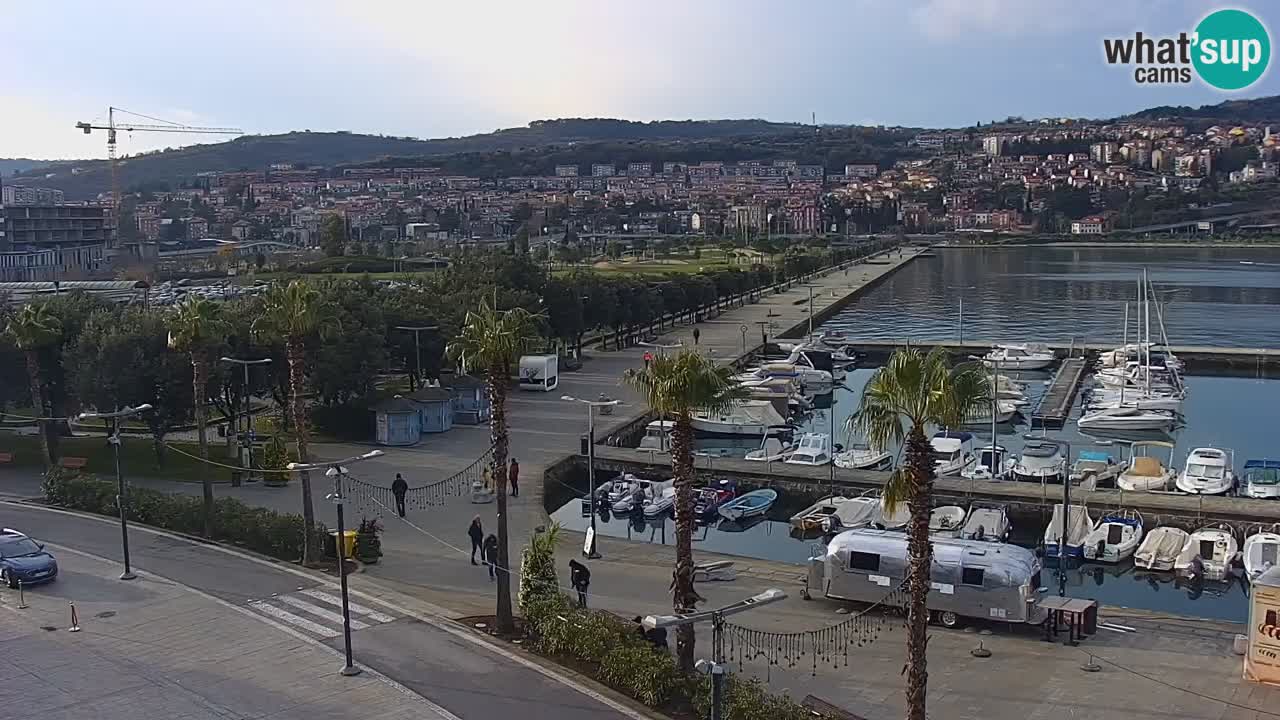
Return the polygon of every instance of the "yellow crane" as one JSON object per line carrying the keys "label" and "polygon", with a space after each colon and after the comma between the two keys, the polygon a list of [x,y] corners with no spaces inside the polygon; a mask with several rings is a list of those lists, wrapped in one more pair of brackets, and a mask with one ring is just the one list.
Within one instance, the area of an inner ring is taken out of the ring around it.
{"label": "yellow crane", "polygon": [[[115,107],[108,107],[107,125],[98,125],[87,122],[76,122],[76,128],[82,130],[84,134],[89,134],[94,130],[107,130],[107,148],[111,179],[111,215],[113,227],[119,232],[119,216],[120,196],[118,174],[117,131],[164,132],[172,133],[240,135],[244,132],[238,128],[192,126],[161,119]],[[117,122],[116,113],[136,116],[159,124],[142,124],[128,121]]]}

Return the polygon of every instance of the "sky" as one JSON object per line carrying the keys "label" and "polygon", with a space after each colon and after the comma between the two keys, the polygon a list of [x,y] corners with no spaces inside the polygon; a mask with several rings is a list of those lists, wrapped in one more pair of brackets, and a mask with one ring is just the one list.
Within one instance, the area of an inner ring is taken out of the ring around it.
{"label": "sky", "polygon": [[[256,135],[301,130],[339,130],[425,138],[466,135],[557,117],[613,117],[635,120],[747,118],[826,123],[959,127],[1012,115],[1109,117],[1159,104],[1198,105],[1234,98],[1280,94],[1280,72],[1273,70],[1242,93],[1225,93],[1204,85],[1140,86],[1129,71],[1103,63],[1102,38],[1189,32],[1203,15],[1225,5],[1187,0],[812,0],[360,0],[221,0],[213,3],[62,1],[6,3],[0,27],[0,54],[7,70],[0,78],[0,157],[69,158],[105,157],[105,136],[75,130],[76,121],[105,121],[108,104],[187,125],[236,126]],[[224,139],[219,136],[133,133],[120,135],[122,153]],[[1252,11],[1275,34],[1280,26],[1280,2],[1241,0],[1228,5]]]}

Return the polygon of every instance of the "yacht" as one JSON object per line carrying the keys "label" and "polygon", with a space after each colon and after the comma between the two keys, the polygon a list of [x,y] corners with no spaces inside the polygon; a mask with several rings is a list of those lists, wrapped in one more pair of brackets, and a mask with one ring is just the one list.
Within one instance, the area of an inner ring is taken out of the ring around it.
{"label": "yacht", "polygon": [[931,438],[930,443],[935,461],[935,474],[940,477],[951,475],[957,475],[975,462],[975,457],[972,451],[972,444],[973,436],[968,432],[940,431]]}
{"label": "yacht", "polygon": [[1099,369],[1122,367],[1130,362],[1139,360],[1145,355],[1149,356],[1152,364],[1179,372],[1184,372],[1184,363],[1170,350],[1160,343],[1130,343],[1109,351],[1100,353],[1097,365]]}
{"label": "yacht", "polygon": [[890,451],[876,449],[865,443],[858,442],[852,444],[848,449],[838,452],[834,456],[834,462],[837,467],[844,469],[871,470],[883,469],[892,464],[893,455]]}
{"label": "yacht", "polygon": [[992,422],[992,404],[996,405],[996,413],[994,421],[1001,424],[1009,422],[1019,410],[1019,406],[1014,401],[1006,400],[998,400],[993,403],[987,403],[977,408],[966,417],[965,425],[985,425]]}
{"label": "yacht", "polygon": [[1235,478],[1232,468],[1232,457],[1229,452],[1214,448],[1196,448],[1190,452],[1184,469],[1176,481],[1177,490],[1191,494],[1214,495],[1226,494],[1234,488]]}
{"label": "yacht", "polygon": [[847,364],[855,362],[857,358],[855,353],[850,349],[847,339],[840,335],[818,334],[803,342],[797,343],[779,342],[777,347],[784,352],[793,353],[798,350],[815,350],[829,353],[832,360],[838,363]]}
{"label": "yacht", "polygon": [[671,447],[671,433],[676,423],[671,420],[654,420],[646,426],[644,434],[636,450],[646,452],[651,451],[661,453],[669,452]]}
{"label": "yacht", "polygon": [[747,387],[776,378],[788,378],[796,380],[802,388],[808,388],[829,386],[833,383],[833,378],[830,372],[807,366],[781,362],[773,362],[764,364],[746,372],[733,376],[733,380]]}
{"label": "yacht", "polygon": [[1096,488],[1100,485],[1112,484],[1124,469],[1125,466],[1119,463],[1105,452],[1090,450],[1082,450],[1072,466],[1069,476],[1070,481],[1076,484],[1086,484]]}
{"label": "yacht", "polygon": [[984,540],[996,542],[1005,542],[1012,527],[1005,507],[996,505],[973,505],[960,532],[960,538],[968,540]]}
{"label": "yacht", "polygon": [[931,534],[955,537],[963,529],[968,512],[964,507],[953,505],[935,507],[930,514],[929,530]]}
{"label": "yacht", "polygon": [[[1168,490],[1178,476],[1177,471],[1172,468],[1172,454],[1175,446],[1171,443],[1160,441],[1140,441],[1132,444],[1131,448],[1132,456],[1124,470],[1117,476],[1116,484],[1119,489],[1132,492],[1159,491]],[[1163,448],[1167,450],[1170,460],[1163,464],[1160,459],[1148,454],[1150,448]]]}
{"label": "yacht", "polygon": [[1015,458],[1001,445],[989,445],[978,449],[977,462],[961,471],[961,477],[968,480],[1008,480],[1016,462]]}
{"label": "yacht", "polygon": [[1231,527],[1225,526],[1209,526],[1191,533],[1174,563],[1174,570],[1180,574],[1212,580],[1218,580],[1225,577],[1230,566],[1238,554],[1238,544]]}
{"label": "yacht", "polygon": [[1034,370],[1046,368],[1056,360],[1054,353],[1044,344],[1010,344],[1008,345],[998,345],[983,357],[983,362],[988,365],[1010,370]]}
{"label": "yacht", "polygon": [[1094,524],[1085,506],[1071,504],[1069,512],[1064,512],[1064,505],[1060,503],[1054,505],[1053,515],[1044,533],[1043,538],[1045,557],[1058,557],[1061,544],[1064,540],[1067,557],[1078,557],[1082,555],[1085,538],[1092,532]]}
{"label": "yacht", "polygon": [[1135,511],[1125,510],[1117,513],[1112,513],[1102,517],[1092,531],[1084,540],[1083,555],[1085,559],[1112,563],[1119,562],[1133,555],[1142,539],[1143,533],[1143,523],[1141,515]]}
{"label": "yacht", "polygon": [[1067,472],[1067,460],[1063,446],[1059,443],[1048,440],[1041,439],[1028,441],[1011,471],[1012,478],[1017,481],[1047,483],[1061,483]]}
{"label": "yacht", "polygon": [[1140,389],[1122,390],[1105,389],[1090,394],[1085,403],[1086,411],[1125,408],[1134,408],[1144,410],[1163,410],[1181,414],[1183,408],[1184,394],[1177,392],[1150,392]]}
{"label": "yacht", "polygon": [[836,362],[835,352],[818,348],[805,344],[794,348],[783,362],[830,373],[833,378],[843,377],[845,373],[845,364]]}
{"label": "yacht", "polygon": [[1266,459],[1251,459],[1246,461],[1243,470],[1243,494],[1251,498],[1280,498],[1280,460]]}
{"label": "yacht", "polygon": [[801,438],[799,443],[789,457],[783,461],[788,464],[814,466],[826,465],[832,461],[830,442],[830,436],[824,433],[806,433]]}
{"label": "yacht", "polygon": [[1134,555],[1134,565],[1138,568],[1156,571],[1171,571],[1182,549],[1186,544],[1189,537],[1188,533],[1178,528],[1165,526],[1156,528],[1147,533]]}
{"label": "yacht", "polygon": [[1025,396],[1026,388],[1025,384],[1014,380],[1004,375],[996,375],[992,384],[997,399],[1011,401],[1020,406],[1028,404]]}
{"label": "yacht", "polygon": [[1280,552],[1280,527],[1273,525],[1270,530],[1263,530],[1259,528],[1245,539],[1242,550],[1243,562],[1247,577],[1250,581],[1254,580],[1264,572],[1277,564]]}
{"label": "yacht", "polygon": [[1135,407],[1116,407],[1086,412],[1076,421],[1080,430],[1149,431],[1169,431],[1177,424],[1177,417],[1174,413],[1164,410],[1148,410]]}
{"label": "yacht", "polygon": [[699,433],[713,435],[740,435],[759,436],[767,434],[771,429],[787,424],[785,419],[778,412],[772,402],[765,400],[746,400],[736,402],[724,412],[712,413],[705,410],[696,411],[692,416],[692,428]]}
{"label": "yacht", "polygon": [[[786,460],[796,448],[797,444],[788,440],[783,436],[776,434],[766,434],[762,438],[760,447],[745,454],[744,460],[755,462],[770,462]],[[785,426],[789,431],[791,426]]]}

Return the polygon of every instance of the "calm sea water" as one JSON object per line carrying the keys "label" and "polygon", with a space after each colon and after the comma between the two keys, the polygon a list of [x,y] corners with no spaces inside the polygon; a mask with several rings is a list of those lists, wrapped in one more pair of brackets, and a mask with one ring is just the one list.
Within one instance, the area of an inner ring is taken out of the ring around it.
{"label": "calm sea water", "polygon": [[[1145,267],[1162,298],[1165,324],[1171,344],[1187,346],[1254,347],[1280,348],[1280,248],[939,248],[933,257],[917,258],[824,325],[857,338],[872,339],[953,340],[959,338],[1010,342],[1121,341],[1125,302],[1133,313],[1140,274]],[[1153,334],[1159,328],[1152,311]]]}

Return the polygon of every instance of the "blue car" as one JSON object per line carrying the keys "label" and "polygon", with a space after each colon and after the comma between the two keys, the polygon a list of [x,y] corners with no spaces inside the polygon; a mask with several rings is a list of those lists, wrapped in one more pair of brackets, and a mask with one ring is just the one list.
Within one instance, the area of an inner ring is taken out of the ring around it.
{"label": "blue car", "polygon": [[53,581],[57,576],[58,568],[55,558],[44,549],[44,545],[17,531],[6,528],[0,531],[0,582],[4,582],[11,588],[17,588],[20,580],[24,586],[28,586]]}

